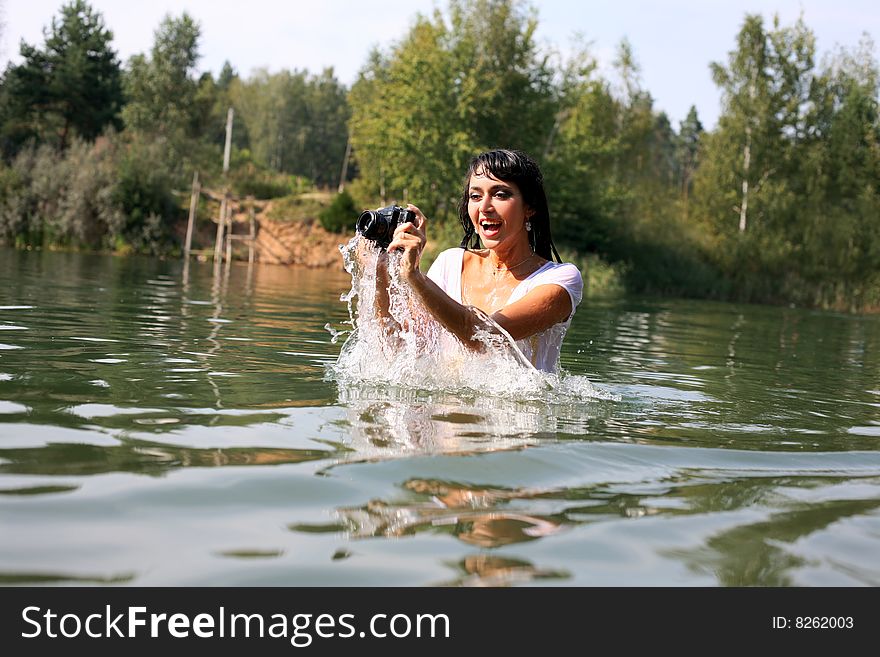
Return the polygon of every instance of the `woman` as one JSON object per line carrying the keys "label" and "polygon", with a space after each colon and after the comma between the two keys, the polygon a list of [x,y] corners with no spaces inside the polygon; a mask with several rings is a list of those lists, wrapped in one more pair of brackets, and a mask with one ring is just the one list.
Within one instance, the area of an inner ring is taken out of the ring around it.
{"label": "woman", "polygon": [[470,164],[459,209],[459,216],[465,232],[460,248],[449,249],[440,254],[426,275],[420,272],[419,263],[426,241],[426,218],[416,206],[408,206],[416,215],[416,222],[398,225],[387,253],[401,250],[400,274],[435,319],[466,345],[477,351],[485,345],[474,336],[480,329],[505,333],[514,340],[528,361],[538,369],[549,372],[557,371],[560,347],[576,307],[582,298],[583,281],[575,265],[551,261],[552,254],[560,261],[550,235],[549,212],[540,169],[530,157],[520,151],[492,150],[475,157]]}

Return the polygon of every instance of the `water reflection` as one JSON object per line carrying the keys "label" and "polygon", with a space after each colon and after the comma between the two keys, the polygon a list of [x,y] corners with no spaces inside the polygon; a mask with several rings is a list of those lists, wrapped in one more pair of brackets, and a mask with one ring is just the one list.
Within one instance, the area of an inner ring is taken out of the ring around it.
{"label": "water reflection", "polygon": [[[790,507],[774,511],[759,520],[741,524],[708,537],[704,544],[694,550],[672,550],[667,555],[682,560],[692,571],[712,574],[722,586],[790,586],[805,585],[798,578],[801,569],[831,570],[849,580],[848,585],[880,586],[880,567],[862,560],[852,564],[846,551],[842,551],[834,558],[823,563],[812,555],[809,546],[845,526],[848,519],[873,515],[880,509],[880,500],[874,499],[830,499],[818,504],[794,504]],[[762,495],[778,491],[779,481],[762,481],[761,490]],[[788,485],[815,486],[815,480],[805,482],[784,482]]]}
{"label": "water reflection", "polygon": [[531,446],[576,430],[585,438],[591,424],[609,416],[613,411],[608,403],[596,398],[552,403],[547,401],[508,399],[459,390],[454,392],[403,389],[395,386],[339,383],[339,404],[344,407],[349,431],[345,444],[352,450],[347,459],[393,458],[421,453],[442,454],[511,450]]}
{"label": "water reflection", "polygon": [[78,490],[80,486],[66,485],[46,485],[42,486],[32,486],[0,489],[0,495],[19,496],[31,496],[72,492]]}
{"label": "water reflection", "polygon": [[454,580],[438,583],[441,586],[481,587],[495,587],[522,584],[537,580],[564,580],[569,578],[570,574],[566,571],[540,568],[527,561],[488,554],[473,554],[452,565],[461,573]]}
{"label": "water reflection", "polygon": [[72,443],[56,443],[34,448],[0,449],[0,474],[57,475],[92,475],[117,472],[125,472],[152,475],[163,475],[175,469],[194,467],[255,466],[299,463],[329,458],[335,454],[332,450],[310,449],[243,448],[197,448],[133,439],[122,439],[119,445],[103,446]]}
{"label": "water reflection", "polygon": [[[505,487],[420,478],[409,479],[397,486],[397,492],[386,499],[373,499],[361,505],[336,508],[333,521],[320,525],[291,524],[290,529],[299,532],[342,532],[353,540],[411,538],[420,534],[447,535],[468,546],[486,550],[453,565],[462,573],[448,585],[502,585],[542,578],[567,578],[565,568],[538,568],[527,560],[495,553],[533,541],[549,539],[578,528],[596,527],[599,537],[622,520],[635,524],[665,518],[672,522],[667,533],[697,547],[660,549],[657,553],[725,586],[787,586],[804,584],[796,578],[804,568],[812,567],[821,572],[831,570],[855,584],[878,585],[880,570],[864,560],[866,545],[842,551],[834,561],[811,560],[811,546],[828,539],[829,533],[849,520],[875,515],[880,507],[880,499],[859,497],[876,492],[877,477],[866,477],[855,487],[852,478],[787,475],[775,477],[734,476],[720,471],[712,481],[707,475],[682,472],[675,476],[654,480],[610,482],[571,488]],[[580,539],[584,556],[589,555],[592,531],[585,531]]]}
{"label": "water reflection", "polygon": [[131,583],[137,576],[133,573],[129,573],[107,576],[86,576],[54,572],[0,572],[0,585],[26,586],[43,585],[96,585],[100,586]]}
{"label": "water reflection", "polygon": [[415,494],[416,499],[407,503],[374,500],[360,507],[338,509],[337,514],[353,538],[360,538],[381,536],[394,537],[413,535],[422,531],[433,531],[451,534],[464,543],[485,548],[493,548],[533,540],[556,533],[561,527],[563,520],[557,517],[532,514],[505,507],[510,500],[528,499],[530,492],[523,490],[506,490],[475,487],[459,484],[426,480],[410,480],[403,485],[403,489]]}

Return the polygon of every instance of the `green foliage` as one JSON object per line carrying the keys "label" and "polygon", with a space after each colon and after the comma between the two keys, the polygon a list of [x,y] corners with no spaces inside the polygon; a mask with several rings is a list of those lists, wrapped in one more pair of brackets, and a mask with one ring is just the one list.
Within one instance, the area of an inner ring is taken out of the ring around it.
{"label": "green foliage", "polygon": [[410,32],[386,54],[374,51],[348,96],[352,113],[350,125],[352,142],[360,174],[383,201],[415,199],[430,216],[440,218],[452,217],[467,161],[479,151],[491,147],[521,148],[535,152],[542,148],[553,122],[551,71],[539,54],[534,40],[535,18],[521,3],[510,0],[463,0],[450,3],[449,21],[438,11],[431,18],[419,16]]}
{"label": "green foliage", "polygon": [[104,244],[105,236],[112,236],[122,231],[125,220],[122,207],[115,202],[115,187],[117,166],[113,145],[108,137],[91,144],[77,140],[73,143],[63,157],[58,160],[58,170],[63,183],[58,192],[56,212],[44,218],[47,235],[52,242],[79,246],[92,247]]}
{"label": "green foliage", "polygon": [[[350,230],[359,208],[414,201],[431,219],[425,267],[439,251],[460,242],[456,208],[462,177],[471,156],[492,147],[520,148],[536,158],[544,171],[556,243],[566,258],[582,265],[590,294],[619,290],[880,311],[880,74],[870,40],[816,64],[814,35],[800,20],[788,27],[748,14],[726,60],[710,67],[724,108],[716,128],[705,132],[694,107],[676,129],[642,86],[635,49],[625,40],[619,45],[611,79],[602,76],[588,47],[581,47],[565,62],[536,44],[537,13],[525,0],[451,0],[445,9],[417,17],[402,38],[371,54],[348,92],[329,69],[317,76],[304,71],[257,72],[242,80],[228,61],[216,78],[209,72],[195,78],[201,28],[191,16],[164,17],[149,53],[133,56],[122,74],[102,18],[82,0],[72,0],[53,19],[43,48],[22,44],[23,63],[6,68],[0,86],[0,239],[11,244],[163,252],[172,247],[172,224],[182,216],[171,190],[188,190],[193,168],[206,188],[230,187],[234,195],[271,199],[267,212],[273,220],[319,220],[330,230]],[[312,186],[336,189],[348,143],[353,149],[344,193],[316,192]],[[234,108],[230,169],[222,171],[228,109]]]}
{"label": "green foliage", "polygon": [[4,74],[0,94],[0,146],[5,157],[10,159],[26,142],[46,143],[64,150],[76,137],[92,141],[108,126],[119,127],[119,112],[123,102],[120,67],[115,51],[111,47],[112,33],[105,28],[102,16],[82,0],[74,0],[60,8],[60,14],[46,31],[46,40],[43,49],[22,42],[20,52],[24,61],[19,65],[11,65]]}
{"label": "green foliage", "polygon": [[320,222],[324,229],[331,232],[340,233],[347,230],[351,230],[359,214],[352,197],[348,192],[342,191],[334,196],[330,205],[320,212],[319,216]]}
{"label": "green foliage", "polygon": [[256,165],[252,162],[244,162],[230,171],[230,180],[234,194],[240,196],[253,196],[258,199],[272,199],[300,193],[311,186],[309,182],[299,177],[276,172]]}
{"label": "green foliage", "polygon": [[686,118],[680,125],[680,129],[676,141],[676,178],[680,190],[683,203],[683,218],[688,219],[689,200],[693,190],[693,178],[699,163],[700,146],[704,132],[703,126],[698,117],[696,107],[692,105]]}
{"label": "green foliage", "polygon": [[[22,149],[9,167],[3,167],[2,186],[0,193],[0,238],[7,243],[14,242],[18,245],[42,244],[42,224],[39,192],[44,185],[53,181],[51,175],[48,179],[34,173],[50,168],[54,163],[54,153],[49,147],[43,146],[39,150],[33,147]],[[49,188],[50,195],[55,191]]]}
{"label": "green foliage", "polygon": [[703,248],[681,217],[683,172],[693,167],[699,123],[694,110],[689,118],[692,128],[690,149],[683,149],[665,114],[654,113],[652,97],[640,88],[638,65],[631,47],[625,41],[620,47],[616,64],[623,93],[615,94],[610,83],[596,75],[596,63],[586,48],[575,54],[562,71],[555,131],[546,151],[545,172],[557,240],[575,262],[589,255],[592,283],[597,290],[609,291],[622,287],[641,292],[693,295],[708,294],[719,281],[709,270]]}
{"label": "green foliage", "polygon": [[153,144],[131,144],[112,134],[91,144],[76,139],[63,154],[45,145],[23,149],[0,178],[0,239],[21,246],[61,246],[91,249],[109,249],[125,242],[135,251],[158,253],[168,248],[170,222],[177,218],[169,188],[169,176],[162,164],[162,152]]}
{"label": "green foliage", "polygon": [[117,176],[113,190],[113,200],[121,210],[125,219],[121,227],[110,235],[113,245],[121,241],[131,246],[135,251],[157,253],[164,251],[171,245],[171,225],[179,216],[171,193],[173,173],[167,162],[167,150],[162,142],[135,139],[121,145],[119,150]]}
{"label": "green foliage", "polygon": [[199,57],[198,44],[200,33],[199,24],[185,12],[178,18],[167,15],[156,30],[150,56],[139,54],[130,58],[124,80],[127,102],[121,114],[127,131],[164,142],[169,163],[176,167],[181,183],[187,176],[185,172],[207,160],[216,161],[220,158],[216,145],[206,143],[201,139],[205,114],[212,106],[211,98],[199,97],[200,85],[193,75]]}
{"label": "green foliage", "polygon": [[748,16],[726,66],[714,65],[714,76],[724,92],[725,106],[717,131],[706,137],[694,186],[694,214],[711,242],[711,259],[730,283],[732,296],[745,300],[795,303],[849,309],[876,307],[880,296],[877,277],[880,270],[880,167],[877,65],[870,55],[872,47],[866,43],[854,56],[844,51],[821,72],[814,65],[814,37],[802,22],[765,31],[760,17]]}
{"label": "green foliage", "polygon": [[621,102],[614,97],[607,82],[597,77],[595,61],[586,49],[581,49],[563,69],[552,141],[548,142],[544,166],[556,240],[581,252],[606,252],[613,246],[623,215],[627,192],[618,178],[618,159],[623,150],[620,132]]}
{"label": "green foliage", "polygon": [[597,298],[618,296],[624,294],[628,288],[626,280],[627,273],[627,266],[622,263],[609,263],[597,254],[583,254],[565,248],[559,253],[564,262],[570,262],[576,265],[581,272],[584,283],[584,298]]}
{"label": "green foliage", "polygon": [[155,33],[151,56],[136,55],[130,59],[125,80],[125,88],[128,101],[123,112],[125,127],[145,132],[154,132],[172,137],[177,133],[186,133],[191,121],[191,113],[197,90],[197,84],[191,75],[199,58],[198,45],[200,30],[197,22],[185,12],[181,17],[176,19],[167,14]]}
{"label": "green foliage", "polygon": [[256,163],[271,170],[308,178],[323,186],[338,184],[347,138],[346,123],[349,115],[345,89],[334,76],[331,68],[316,77],[304,71],[283,71],[271,75],[266,70],[258,71],[248,80],[231,80],[229,88],[229,97],[236,110],[237,120],[247,135],[249,146]]}
{"label": "green foliage", "polygon": [[[228,110],[235,107],[233,89],[241,80],[229,62],[226,61],[216,81],[210,73],[206,73],[199,79],[192,116],[194,133],[203,141],[215,147],[210,164],[220,173],[221,169],[220,154],[225,145],[227,117]],[[250,142],[245,122],[239,112],[234,115],[231,143],[233,154],[237,151],[247,151]],[[205,168],[205,163],[201,163],[199,168]]]}
{"label": "green foliage", "polygon": [[309,222],[318,219],[321,212],[326,208],[330,201],[329,194],[321,192],[311,192],[300,194],[294,194],[278,199],[274,199],[267,213],[268,218],[276,221]]}

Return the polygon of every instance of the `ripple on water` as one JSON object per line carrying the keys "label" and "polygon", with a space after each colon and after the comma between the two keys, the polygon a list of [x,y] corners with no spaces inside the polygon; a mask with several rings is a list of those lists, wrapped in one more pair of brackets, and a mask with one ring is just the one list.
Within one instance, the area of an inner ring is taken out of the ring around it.
{"label": "ripple on water", "polygon": [[[26,325],[27,331],[7,330],[0,338],[21,340],[0,353],[0,495],[17,535],[6,547],[2,582],[117,583],[148,585],[223,583],[512,585],[544,582],[567,585],[878,585],[877,548],[880,531],[880,454],[875,320],[869,318],[812,315],[693,302],[588,300],[578,311],[562,359],[570,375],[533,379],[506,363],[475,367],[472,355],[461,356],[461,376],[438,374],[439,361],[401,360],[398,372],[370,378],[393,361],[366,349],[349,377],[320,369],[339,354],[325,323],[351,330],[338,293],[350,281],[288,268],[256,268],[255,286],[245,288],[244,269],[233,266],[228,290],[211,278],[210,266],[186,288],[174,290],[173,262],[107,258],[104,274],[89,265],[79,279],[56,272],[20,286],[19,271],[6,276],[2,290],[25,289],[18,299],[41,298],[40,309],[5,315],[6,325]],[[847,357],[853,339],[861,343],[858,363]],[[172,374],[169,368],[208,367],[210,371]],[[104,275],[130,266],[138,275],[123,277]],[[63,260],[44,252],[39,265]],[[111,335],[125,346],[101,346]],[[205,321],[212,314],[236,323]]]}
{"label": "ripple on water", "polygon": [[877,437],[880,438],[880,426],[876,425],[871,425],[869,426],[854,426],[847,429],[847,433],[853,435]]}
{"label": "ripple on water", "polygon": [[25,413],[28,411],[28,407],[24,405],[15,402],[0,400],[0,414],[14,414]]}

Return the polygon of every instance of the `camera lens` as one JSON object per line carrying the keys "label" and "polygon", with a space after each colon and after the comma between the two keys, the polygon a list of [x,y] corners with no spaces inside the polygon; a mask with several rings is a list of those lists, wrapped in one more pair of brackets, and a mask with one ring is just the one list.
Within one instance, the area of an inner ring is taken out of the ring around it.
{"label": "camera lens", "polygon": [[379,218],[377,212],[368,210],[363,212],[358,219],[356,225],[357,232],[369,239],[375,239],[376,222]]}

